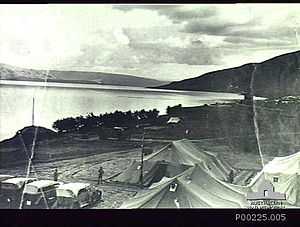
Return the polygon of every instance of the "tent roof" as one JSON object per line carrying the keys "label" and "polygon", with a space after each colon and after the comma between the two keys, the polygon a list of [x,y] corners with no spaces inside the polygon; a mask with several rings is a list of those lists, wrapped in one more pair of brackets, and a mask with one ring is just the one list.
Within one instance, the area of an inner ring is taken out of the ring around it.
{"label": "tent roof", "polygon": [[264,166],[263,171],[267,173],[272,173],[291,174],[300,173],[300,152],[284,157],[275,157],[274,159]]}
{"label": "tent roof", "polygon": [[230,171],[234,171],[234,169],[226,162],[220,159],[214,154],[208,151],[200,150],[191,142],[189,140],[183,139],[184,140],[175,141],[164,147],[160,150],[152,154],[144,159],[150,161],[165,160],[169,162],[187,165],[194,166],[195,164],[204,163],[205,167],[216,177],[223,180],[227,180],[227,177]]}
{"label": "tent roof", "polygon": [[[143,164],[143,181],[146,186],[150,185],[154,182],[156,182],[160,180],[164,177],[173,177],[185,171],[189,166],[182,165],[182,164],[178,165],[171,163],[163,161],[150,161],[146,160]],[[129,168],[114,178],[114,181],[121,182],[129,184],[139,184],[140,180],[141,170],[141,163],[138,161],[133,161]]]}
{"label": "tent roof", "polygon": [[[147,191],[139,194],[135,197],[123,204],[120,208],[164,208],[162,207],[174,208],[178,207],[183,208],[198,208],[205,207],[220,208],[235,207],[237,208],[242,207],[246,207],[248,203],[245,196],[248,189],[245,187],[239,187],[220,181],[209,174],[203,164],[199,164],[187,170],[183,173],[176,177],[168,179],[164,179],[161,183],[155,185]],[[170,188],[172,184],[177,184],[176,191],[171,191]]]}
{"label": "tent roof", "polygon": [[[300,171],[300,152],[284,157],[277,157],[265,165],[263,169],[254,177],[248,186],[253,191],[257,191],[262,183],[264,182],[264,179],[271,181],[273,185],[276,192],[284,193],[286,196],[287,202],[294,205],[296,204],[300,205],[299,196],[299,182],[298,175]],[[277,182],[274,182],[274,177],[279,177]]]}
{"label": "tent roof", "polygon": [[171,123],[175,123],[175,124],[180,122],[181,120],[181,118],[177,117],[170,117],[170,118],[167,123],[170,124]]}

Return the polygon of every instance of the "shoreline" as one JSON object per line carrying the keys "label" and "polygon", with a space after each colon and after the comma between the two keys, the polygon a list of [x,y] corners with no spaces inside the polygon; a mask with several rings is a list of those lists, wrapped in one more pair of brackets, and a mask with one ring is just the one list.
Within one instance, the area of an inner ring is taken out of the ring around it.
{"label": "shoreline", "polygon": [[40,87],[63,88],[77,88],[81,89],[102,90],[109,90],[113,91],[116,90],[140,92],[151,92],[168,93],[189,94],[193,94],[197,95],[201,94],[219,94],[231,96],[237,96],[231,99],[241,99],[244,97],[236,93],[221,92],[205,91],[180,90],[162,89],[146,87],[131,86],[123,85],[115,85],[95,83],[81,83],[62,81],[41,81],[19,80],[6,80],[0,79],[0,85],[11,86],[19,86]]}

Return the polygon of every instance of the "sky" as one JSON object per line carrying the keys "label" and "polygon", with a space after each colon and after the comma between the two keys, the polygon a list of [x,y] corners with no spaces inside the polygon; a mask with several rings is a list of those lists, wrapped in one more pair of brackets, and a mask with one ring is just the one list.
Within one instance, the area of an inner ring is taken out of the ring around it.
{"label": "sky", "polygon": [[284,53],[300,50],[300,4],[241,4],[207,5],[203,4],[193,5],[106,5],[81,4],[69,5],[61,4],[57,5],[0,5],[0,62],[21,67],[37,69],[75,70],[107,72],[128,74],[150,78],[171,81],[195,77],[211,71],[238,66],[251,62],[260,62]]}

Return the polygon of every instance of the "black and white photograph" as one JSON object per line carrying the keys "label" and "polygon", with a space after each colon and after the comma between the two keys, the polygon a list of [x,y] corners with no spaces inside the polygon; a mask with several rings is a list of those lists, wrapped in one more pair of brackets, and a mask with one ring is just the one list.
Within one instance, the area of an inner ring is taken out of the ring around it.
{"label": "black and white photograph", "polygon": [[[0,209],[77,209],[214,208],[279,209],[300,208],[300,4],[231,4],[30,4],[0,5]],[[287,217],[280,215],[281,222]]]}

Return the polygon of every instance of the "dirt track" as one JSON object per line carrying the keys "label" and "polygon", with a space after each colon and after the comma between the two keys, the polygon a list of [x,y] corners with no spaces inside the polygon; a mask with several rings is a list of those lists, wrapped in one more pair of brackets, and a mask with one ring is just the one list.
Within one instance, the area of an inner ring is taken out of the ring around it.
{"label": "dirt track", "polygon": [[[104,179],[115,174],[125,170],[129,165],[133,159],[139,159],[140,151],[139,149],[126,150],[128,151],[107,153],[78,158],[67,160],[44,163],[33,164],[34,169],[29,176],[45,179],[53,179],[54,168],[58,168],[59,177],[59,181],[68,182],[84,182],[93,184],[97,187],[104,190],[103,201],[91,208],[117,208],[127,199],[135,195],[139,189],[137,188],[122,186],[105,184],[97,186],[97,171],[101,165],[104,169]],[[0,174],[22,175],[26,175],[26,167],[16,167],[4,169],[0,169]]]}

